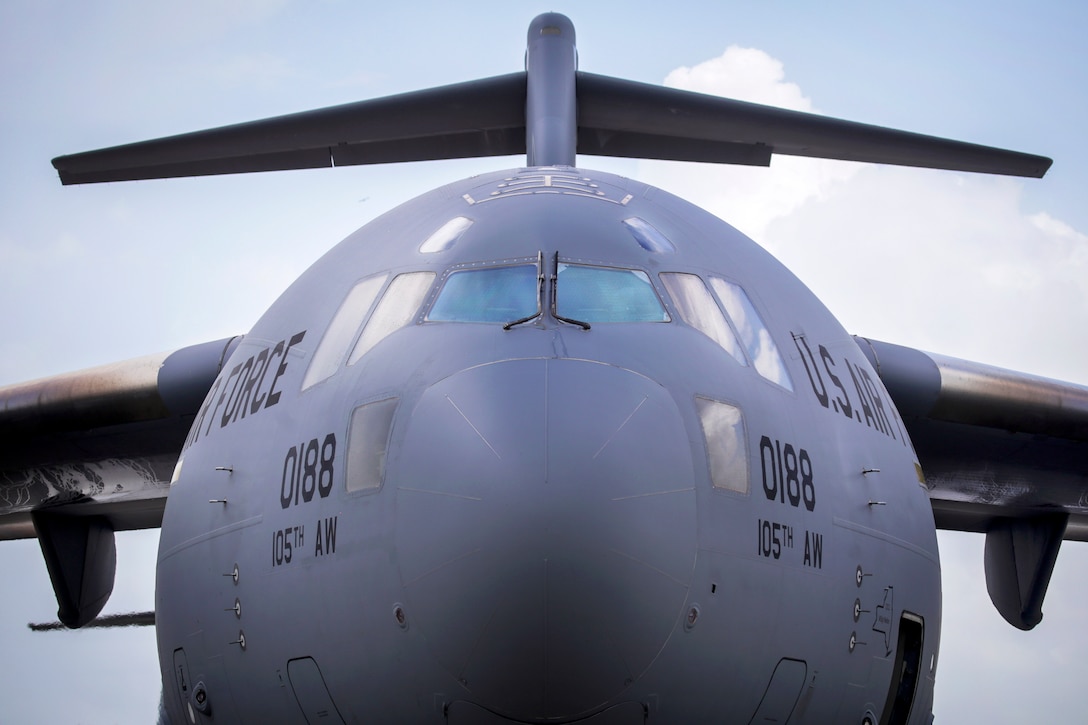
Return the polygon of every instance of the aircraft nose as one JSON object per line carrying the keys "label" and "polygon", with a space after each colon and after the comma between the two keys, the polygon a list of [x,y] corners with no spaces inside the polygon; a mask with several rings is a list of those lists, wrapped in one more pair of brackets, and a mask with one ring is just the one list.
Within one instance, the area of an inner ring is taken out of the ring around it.
{"label": "aircraft nose", "polygon": [[600,363],[562,359],[508,360],[462,371],[429,388],[412,411],[397,459],[391,460],[386,484],[396,487],[397,548],[407,621],[424,636],[433,655],[468,691],[458,697],[519,719],[560,718],[590,712],[614,699],[647,669],[681,620],[696,554],[696,522],[691,449],[675,402],[662,386],[636,373]]}

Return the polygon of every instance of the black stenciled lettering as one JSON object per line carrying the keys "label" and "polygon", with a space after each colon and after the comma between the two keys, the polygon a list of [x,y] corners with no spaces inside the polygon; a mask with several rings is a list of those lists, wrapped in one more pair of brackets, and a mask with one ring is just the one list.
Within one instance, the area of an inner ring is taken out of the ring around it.
{"label": "black stenciled lettering", "polygon": [[[815,395],[823,406],[876,430],[908,446],[901,419],[879,381],[862,365],[857,365],[845,357],[837,361],[824,344],[817,345],[821,365],[817,365],[807,342],[803,336],[794,335],[794,341],[810,380]],[[836,372],[840,363],[845,366],[851,380],[856,397],[850,395],[842,377]],[[824,373],[830,382],[830,389],[823,382]]]}
{"label": "black stenciled lettering", "polygon": [[293,447],[289,448],[285,457],[284,462],[281,479],[281,487],[280,496],[281,508],[286,509],[290,506],[294,496],[295,480],[297,476],[298,460],[298,451]]}
{"label": "black stenciled lettering", "polygon": [[[810,349],[804,337],[791,333],[795,344],[799,352],[813,391],[818,400],[824,408],[829,407],[829,396]],[[812,363],[810,368],[809,360]],[[804,348],[802,351],[802,344]]]}
{"label": "black stenciled lettering", "polygon": [[303,462],[305,447],[305,443],[300,443],[297,448],[299,460],[299,464],[296,469],[296,473],[293,484],[293,504],[298,505],[302,486],[301,485],[302,472],[304,467]]}
{"label": "black stenciled lettering", "polygon": [[879,401],[875,396],[875,391],[871,384],[871,380],[867,380],[866,371],[859,366],[853,366],[861,385],[865,392],[873,412],[873,418],[875,426],[882,433],[889,434],[885,422],[880,414]]}
{"label": "black stenciled lettering", "polygon": [[815,489],[813,475],[811,458],[805,449],[800,449],[799,461],[801,476],[801,493],[805,506],[808,511],[813,511],[815,506]]}
{"label": "black stenciled lettering", "polygon": [[[249,413],[252,414],[257,412],[261,408],[260,402],[256,400],[255,392],[258,390],[268,366],[270,348],[264,348],[258,354],[255,359],[253,369],[249,380],[247,383],[246,400],[250,401],[250,392],[254,393],[253,397],[253,404],[249,406]],[[246,411],[242,411],[242,418],[246,415]]]}
{"label": "black stenciled lettering", "polygon": [[325,534],[325,549],[327,554],[331,553],[335,553],[337,524],[338,516],[334,516],[326,519]]}
{"label": "black stenciled lettering", "polygon": [[807,450],[788,443],[762,436],[760,442],[760,458],[763,488],[765,496],[769,501],[776,501],[797,508],[803,503],[807,511],[813,511],[816,503],[816,494],[812,460]]}
{"label": "black stenciled lettering", "polygon": [[798,458],[793,446],[787,443],[784,448],[785,480],[785,484],[784,488],[792,507],[797,507],[801,499],[801,486],[798,467]]}
{"label": "black stenciled lettering", "polygon": [[[760,442],[760,448],[761,464],[763,488],[766,498],[772,501],[776,499],[778,491],[777,465],[776,467],[774,448],[772,443],[768,436],[762,436]],[[768,483],[768,468],[767,463],[769,457],[771,471],[770,485]]]}
{"label": "black stenciled lettering", "polygon": [[[230,423],[231,416],[236,399],[236,395],[239,389],[243,377],[241,371],[245,364],[244,362],[235,366],[231,373],[230,378],[235,380],[230,392],[229,396],[226,396],[226,390],[224,387],[224,396],[227,402],[220,420],[220,428],[224,427]],[[216,411],[218,414],[218,406]]]}
{"label": "black stenciled lettering", "polygon": [[780,502],[785,503],[785,483],[783,479],[784,473],[783,455],[782,450],[781,441],[774,440],[777,457],[777,469],[779,473],[778,479],[779,485]]}
{"label": "black stenciled lettering", "polygon": [[276,373],[270,385],[266,402],[264,407],[268,408],[278,403],[281,393],[275,390],[276,384],[281,376],[286,372],[290,350],[293,346],[301,342],[305,335],[306,331],[304,330],[293,335],[283,351],[281,361]]}
{"label": "black stenciled lettering", "polygon": [[327,497],[332,490],[333,482],[333,462],[335,458],[336,440],[334,433],[330,433],[326,435],[321,447],[320,464],[320,469],[317,482],[319,494],[322,498]]}
{"label": "black stenciled lettering", "polygon": [[[864,416],[864,422],[870,427],[875,427],[875,417],[874,417],[863,386],[858,380],[853,367],[847,360],[846,365],[851,378],[860,401],[861,412]],[[861,420],[860,416],[856,416],[858,420]]]}
{"label": "black stenciled lettering", "polygon": [[777,560],[781,558],[783,547],[788,548],[792,547],[792,527],[785,524],[760,519],[757,524],[757,551],[761,556]]}
{"label": "black stenciled lettering", "polygon": [[848,418],[852,418],[853,412],[849,397],[844,386],[839,378],[832,369],[835,367],[835,362],[825,346],[821,344],[818,347],[825,371],[834,385],[841,392],[841,396],[837,395],[833,403],[833,408],[841,413]]}
{"label": "black stenciled lettering", "polygon": [[239,391],[238,395],[234,396],[229,407],[229,423],[238,420],[238,412],[240,408],[244,411],[243,397],[247,400],[251,389],[250,379],[253,367],[254,358],[251,357],[246,360],[239,374],[236,386]]}
{"label": "black stenciled lettering", "polygon": [[878,387],[869,374],[867,370],[859,367],[859,374],[862,376],[864,383],[869,391],[879,420],[882,420],[882,429],[888,435],[897,440],[897,439],[890,420],[883,404],[883,398]]}
{"label": "black stenciled lettering", "polygon": [[[246,381],[238,400],[235,405],[235,411],[232,417],[232,421],[245,418],[250,402],[253,390],[257,380],[261,363],[258,356],[249,358],[247,365],[249,368]],[[267,347],[260,352],[267,356]]]}
{"label": "black stenciled lettering", "polygon": [[[268,348],[263,349],[258,355],[256,361],[261,364],[260,372],[255,385],[255,393],[259,392],[270,364],[272,358],[278,354],[282,354],[284,342],[280,341],[270,353]],[[254,394],[252,403],[250,407],[250,413],[255,414],[262,406],[265,400],[266,394],[259,395]]]}
{"label": "black stenciled lettering", "polygon": [[337,522],[338,516],[333,516],[318,520],[317,535],[315,545],[315,556],[321,556],[335,553]]}
{"label": "black stenciled lettering", "polygon": [[[241,367],[240,362],[231,372],[224,383],[221,395],[212,413],[212,417],[209,421],[208,428],[205,434],[209,432],[218,414],[219,409],[228,397],[228,388],[230,384],[230,380],[235,378]],[[233,396],[233,389],[229,395]],[[221,427],[227,424],[222,422]]]}
{"label": "black stenciled lettering", "polygon": [[211,390],[204,400],[196,420],[190,431],[185,447],[186,449],[194,443],[200,436],[200,428],[211,404],[215,397],[222,380],[217,378]]}
{"label": "black stenciled lettering", "polygon": [[804,565],[819,569],[822,568],[822,553],[823,535],[815,532],[806,531],[805,536],[805,544],[803,562]]}
{"label": "black stenciled lettering", "polygon": [[272,567],[289,564],[293,560],[294,550],[298,549],[301,553],[304,542],[304,525],[298,525],[274,530],[272,534]]}
{"label": "black stenciled lettering", "polygon": [[317,484],[318,439],[311,439],[306,448],[303,458],[304,463],[301,481],[301,493],[303,501],[307,503],[311,501],[316,490]]}
{"label": "black stenciled lettering", "polygon": [[328,433],[323,439],[315,438],[291,447],[286,451],[281,477],[280,499],[281,507],[285,509],[291,506],[312,501],[315,493],[321,498],[327,498],[332,491],[335,474],[334,467],[336,451],[336,439],[334,433]]}

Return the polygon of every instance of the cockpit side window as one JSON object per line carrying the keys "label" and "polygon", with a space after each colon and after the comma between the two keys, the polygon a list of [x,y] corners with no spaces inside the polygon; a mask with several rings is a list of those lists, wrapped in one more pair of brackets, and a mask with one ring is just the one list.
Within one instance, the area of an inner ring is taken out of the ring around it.
{"label": "cockpit side window", "polygon": [[415,317],[435,277],[434,272],[414,272],[401,274],[394,278],[375,308],[365,326],[348,359],[348,365],[355,364],[358,360],[388,335],[407,324]]}
{"label": "cockpit side window", "polygon": [[357,407],[352,413],[346,464],[345,487],[349,493],[359,491],[372,491],[380,488],[384,477],[386,457],[392,421],[398,404],[398,399],[394,397],[368,403]]}
{"label": "cockpit side window", "polygon": [[661,303],[647,275],[637,270],[559,263],[557,268],[556,311],[560,316],[591,323],[628,322],[668,322],[670,318]]}
{"label": "cockpit side window", "polygon": [[719,345],[742,365],[747,365],[744,353],[738,340],[702,279],[698,275],[683,273],[661,273],[660,277],[684,322],[700,331]]}
{"label": "cockpit side window", "polygon": [[713,487],[748,495],[749,483],[746,435],[743,416],[739,408],[731,404],[702,397],[696,397],[695,402],[705,439],[709,472]]}
{"label": "cockpit side window", "polygon": [[358,330],[370,311],[377,296],[387,280],[388,275],[382,274],[361,281],[355,285],[344,300],[331,321],[313,355],[302,384],[302,391],[330,377],[339,369]]}
{"label": "cockpit side window", "polygon": [[717,277],[710,277],[710,283],[738,334],[752,364],[759,374],[780,386],[792,391],[792,383],[781,356],[767,328],[744,290],[740,286]]}
{"label": "cockpit side window", "polygon": [[519,265],[454,271],[448,276],[426,319],[430,321],[490,323],[507,323],[533,314],[538,308],[538,273],[536,265]]}

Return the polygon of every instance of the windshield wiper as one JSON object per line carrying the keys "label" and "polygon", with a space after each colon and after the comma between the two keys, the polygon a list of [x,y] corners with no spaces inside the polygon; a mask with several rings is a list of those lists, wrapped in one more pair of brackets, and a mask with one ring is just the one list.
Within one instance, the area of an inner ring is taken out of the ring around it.
{"label": "windshield wiper", "polygon": [[558,249],[554,256],[553,270],[551,276],[551,314],[557,320],[569,324],[578,326],[587,331],[591,329],[590,323],[571,318],[563,317],[557,313],[557,281],[559,258]]}
{"label": "windshield wiper", "polygon": [[503,330],[509,330],[516,326],[527,323],[541,317],[543,313],[543,300],[544,284],[545,278],[543,268],[543,255],[542,251],[538,251],[537,268],[538,287],[537,302],[537,311],[533,314],[505,324],[503,326]]}

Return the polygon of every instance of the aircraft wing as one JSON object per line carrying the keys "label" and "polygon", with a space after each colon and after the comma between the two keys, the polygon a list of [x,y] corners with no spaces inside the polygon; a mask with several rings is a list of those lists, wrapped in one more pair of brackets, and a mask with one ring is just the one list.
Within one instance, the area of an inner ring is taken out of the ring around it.
{"label": "aircraft wing", "polygon": [[159,354],[0,388],[0,539],[38,538],[58,602],[58,619],[70,628],[85,626],[98,615],[112,592],[116,561],[114,531],[160,527],[173,471],[197,412],[226,359],[241,338],[235,337]]}
{"label": "aircraft wing", "polygon": [[172,472],[195,415],[222,364],[240,338],[235,337],[173,351],[0,388],[0,540],[35,537],[42,520],[62,516],[85,519],[94,518],[108,524],[110,531],[157,527],[160,523]]}
{"label": "aircraft wing", "polygon": [[858,337],[856,341],[872,363],[899,410],[917,453],[926,479],[938,528],[978,532],[987,532],[996,520],[1067,512],[1070,517],[1063,538],[1088,542],[1088,388]]}
{"label": "aircraft wing", "polygon": [[1041,618],[1041,607],[1062,539],[1088,541],[1088,388],[858,337],[854,339],[877,371],[901,415],[923,469],[937,528],[986,533],[985,563],[988,594],[1005,620],[1022,629],[1031,629]]}

